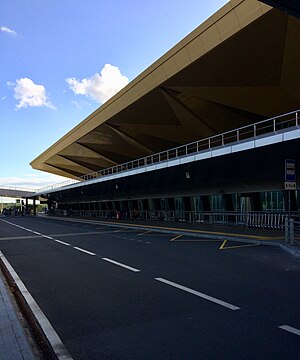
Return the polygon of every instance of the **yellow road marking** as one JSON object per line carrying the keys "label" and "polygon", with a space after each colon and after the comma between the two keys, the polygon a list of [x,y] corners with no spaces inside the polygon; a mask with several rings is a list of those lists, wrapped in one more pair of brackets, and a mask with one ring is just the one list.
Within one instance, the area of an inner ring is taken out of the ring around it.
{"label": "yellow road marking", "polygon": [[[159,229],[166,230],[179,231],[189,233],[206,234],[231,236],[234,237],[239,237],[243,236],[243,238],[248,238],[260,240],[271,240],[274,238],[270,236],[261,236],[245,234],[237,233],[232,233],[218,232],[206,230],[202,230],[186,229],[170,227],[164,227],[138,224],[122,223],[128,230],[128,227],[134,227],[138,228],[140,227],[152,229]],[[120,222],[111,222],[101,221],[102,220],[96,222],[99,223],[107,225],[116,224],[120,225]],[[72,222],[77,220],[63,218],[64,221],[68,221]],[[95,223],[92,221],[84,221],[80,220],[79,222],[88,223]]]}
{"label": "yellow road marking", "polygon": [[219,249],[222,250],[227,242],[227,240],[224,240]]}
{"label": "yellow road marking", "polygon": [[172,236],[172,234],[156,232],[152,230],[149,230],[149,231],[137,234],[137,236],[144,236],[144,235],[148,237],[168,237]]}
{"label": "yellow road marking", "polygon": [[[263,236],[259,236],[246,234],[236,233],[232,233],[218,232],[202,230],[186,229],[170,227],[164,227],[147,225],[135,224],[123,223],[124,226],[129,227],[135,227],[137,228],[142,227],[151,229],[155,229],[170,230],[175,231],[173,230],[179,231],[193,233],[203,234],[222,235],[226,235],[234,237],[241,237],[241,235],[245,238],[251,238],[261,240],[269,240],[273,237]],[[120,225],[120,223],[114,222],[106,222],[100,221],[101,223],[108,224],[116,224]]]}
{"label": "yellow road marking", "polygon": [[181,235],[179,235],[175,237],[170,240],[170,241],[174,241],[179,238],[183,236]]}
{"label": "yellow road marking", "polygon": [[250,247],[261,245],[259,244],[251,244],[239,245],[229,246],[225,247],[226,244],[228,240],[224,240],[224,241],[220,247],[219,250],[233,249],[237,248]]}
{"label": "yellow road marking", "polygon": [[146,234],[151,233],[151,230],[149,230],[142,233],[136,235],[138,236],[141,236]]}
{"label": "yellow road marking", "polygon": [[177,240],[177,242],[220,242],[220,240],[203,239],[200,240],[192,239],[180,239],[182,240]]}
{"label": "yellow road marking", "polygon": [[284,238],[284,236],[275,236],[277,237],[273,237],[267,238],[270,240],[283,240]]}

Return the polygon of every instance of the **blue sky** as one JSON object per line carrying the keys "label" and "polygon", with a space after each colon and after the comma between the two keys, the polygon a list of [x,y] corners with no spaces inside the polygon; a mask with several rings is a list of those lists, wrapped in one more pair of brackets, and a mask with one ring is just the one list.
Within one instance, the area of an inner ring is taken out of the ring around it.
{"label": "blue sky", "polygon": [[39,187],[64,180],[59,177],[32,169],[29,163],[36,157],[97,108],[113,94],[133,79],[228,1],[224,0],[188,0],[182,1],[164,0],[18,0],[0,1],[0,134],[1,140],[0,163],[0,185],[31,187]]}

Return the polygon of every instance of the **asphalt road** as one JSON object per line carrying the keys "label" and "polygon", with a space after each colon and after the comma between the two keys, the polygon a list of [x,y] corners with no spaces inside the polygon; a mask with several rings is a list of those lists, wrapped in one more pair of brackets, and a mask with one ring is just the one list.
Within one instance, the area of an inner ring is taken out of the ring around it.
{"label": "asphalt road", "polygon": [[0,249],[16,271],[59,335],[73,359],[142,359],[293,359],[300,358],[300,262],[277,248],[263,246],[243,246],[246,244],[228,243],[222,248],[222,241],[205,240],[145,231],[75,223],[35,217],[0,218]]}

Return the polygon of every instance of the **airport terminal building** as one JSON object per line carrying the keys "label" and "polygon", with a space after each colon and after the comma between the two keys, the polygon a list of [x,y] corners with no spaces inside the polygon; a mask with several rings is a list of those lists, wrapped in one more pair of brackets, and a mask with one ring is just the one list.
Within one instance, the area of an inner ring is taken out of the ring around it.
{"label": "airport terminal building", "polygon": [[253,224],[267,222],[274,227],[281,225],[281,214],[300,210],[300,189],[297,183],[300,173],[300,8],[297,1],[284,1],[231,0],[108,101],[30,163],[33,168],[68,177],[70,182],[41,189],[36,195],[45,198],[52,213],[67,212],[80,216],[106,217],[111,216],[150,219],[192,221],[220,221],[227,214],[226,221]]}

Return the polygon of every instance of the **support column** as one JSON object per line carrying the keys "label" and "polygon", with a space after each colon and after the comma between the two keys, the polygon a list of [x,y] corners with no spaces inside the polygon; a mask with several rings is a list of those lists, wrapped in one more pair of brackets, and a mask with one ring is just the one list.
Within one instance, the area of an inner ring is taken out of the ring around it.
{"label": "support column", "polygon": [[260,193],[256,192],[258,193],[251,193],[249,194],[250,196],[251,210],[254,211],[262,211],[262,205],[260,197]]}
{"label": "support column", "polygon": [[[202,198],[201,199],[203,207],[203,211],[205,212],[209,212],[211,211],[211,207],[210,202],[209,195],[204,195],[200,197]],[[204,219],[205,221],[209,221],[210,216],[208,215],[204,215]]]}
{"label": "support column", "polygon": [[136,200],[132,200],[133,211],[134,210],[138,210],[138,201]]}
{"label": "support column", "polygon": [[28,199],[26,196],[25,201],[25,215],[28,214]]}
{"label": "support column", "polygon": [[191,197],[187,196],[186,197],[182,197],[184,205],[184,210],[186,211],[190,211],[188,212],[192,211],[191,201]]}
{"label": "support column", "polygon": [[[288,191],[284,191],[284,197],[285,211],[288,212],[290,207],[290,211],[296,211],[298,210],[297,206],[296,191],[294,190],[286,190]],[[290,196],[289,194],[290,191]],[[290,202],[290,206],[289,204]]]}
{"label": "support column", "polygon": [[160,211],[161,209],[161,203],[160,199],[155,198],[154,200],[153,198],[155,206],[155,211]]}
{"label": "support column", "polygon": [[173,198],[167,198],[169,210],[171,211],[175,211],[175,199]]}
{"label": "support column", "polygon": [[120,211],[121,207],[120,206],[120,202],[118,201],[114,201],[115,209],[115,210]]}
{"label": "support column", "polygon": [[234,211],[234,207],[232,199],[232,195],[230,194],[222,194],[224,207],[225,211]]}
{"label": "support column", "polygon": [[145,211],[149,211],[149,203],[148,199],[142,199],[143,209]]}
{"label": "support column", "polygon": [[237,219],[235,215],[234,213],[233,215],[234,209],[235,211],[234,206],[232,196],[231,194],[222,194],[224,210],[226,212],[230,212],[233,214],[225,216],[225,221],[229,224],[235,224],[237,223]]}
{"label": "support column", "polygon": [[113,208],[112,202],[110,201],[108,201],[107,204],[107,208],[108,210],[112,210]]}
{"label": "support column", "polygon": [[202,197],[201,195],[202,205],[203,203],[203,208],[204,212],[209,211],[211,211],[210,201],[209,200],[209,196],[207,195],[203,195]]}
{"label": "support column", "polygon": [[35,217],[36,213],[36,197],[33,197],[33,214]]}
{"label": "support column", "polygon": [[191,197],[187,196],[186,197],[182,197],[184,208],[184,215],[185,221],[192,222],[192,201]]}

